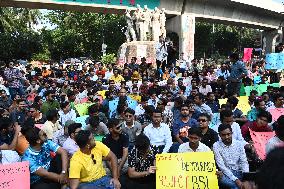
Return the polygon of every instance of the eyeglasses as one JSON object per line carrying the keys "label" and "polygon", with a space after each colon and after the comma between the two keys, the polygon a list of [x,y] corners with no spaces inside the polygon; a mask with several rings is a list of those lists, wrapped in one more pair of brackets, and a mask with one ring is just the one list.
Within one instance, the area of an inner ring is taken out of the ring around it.
{"label": "eyeglasses", "polygon": [[203,119],[199,119],[196,121],[201,122],[207,122],[207,120]]}
{"label": "eyeglasses", "polygon": [[96,164],[96,161],[93,154],[91,154],[91,157],[94,164]]}

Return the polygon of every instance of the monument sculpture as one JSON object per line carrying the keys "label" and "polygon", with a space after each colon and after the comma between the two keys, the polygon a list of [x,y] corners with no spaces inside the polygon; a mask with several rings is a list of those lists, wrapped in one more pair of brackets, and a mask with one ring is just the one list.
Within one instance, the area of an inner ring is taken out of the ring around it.
{"label": "monument sculpture", "polygon": [[135,31],[133,27],[133,22],[132,18],[130,14],[130,10],[128,9],[126,9],[126,17],[127,25],[126,36],[127,42],[130,42],[132,38],[133,41],[136,41],[137,40]]}
{"label": "monument sculpture", "polygon": [[159,10],[157,7],[152,11],[145,5],[143,9],[138,4],[132,15],[129,9],[126,10],[125,15],[127,26],[125,33],[126,38],[127,42],[121,45],[118,54],[118,59],[121,64],[125,63],[130,61],[132,57],[137,57],[139,61],[143,56],[148,60],[146,61],[154,63],[156,59],[156,47],[161,35],[164,39],[166,36],[166,18],[165,9]]}

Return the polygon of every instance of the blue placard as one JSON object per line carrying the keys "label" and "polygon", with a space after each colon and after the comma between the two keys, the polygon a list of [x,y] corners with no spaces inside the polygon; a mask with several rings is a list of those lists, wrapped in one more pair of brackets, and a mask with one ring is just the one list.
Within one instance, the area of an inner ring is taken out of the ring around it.
{"label": "blue placard", "polygon": [[284,69],[284,53],[270,53],[272,54],[267,54],[266,57],[266,63],[265,68],[268,69]]}

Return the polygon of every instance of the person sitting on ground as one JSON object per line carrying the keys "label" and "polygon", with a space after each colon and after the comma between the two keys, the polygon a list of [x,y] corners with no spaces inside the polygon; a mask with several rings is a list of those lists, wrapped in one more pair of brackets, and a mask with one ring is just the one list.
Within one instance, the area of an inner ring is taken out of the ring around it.
{"label": "person sitting on ground", "polygon": [[[62,185],[68,184],[67,183],[68,156],[66,151],[58,145],[50,140],[48,140],[46,133],[42,130],[36,127],[26,127],[22,129],[22,133],[30,144],[29,148],[26,150],[23,156],[23,161],[29,161],[29,164],[31,176],[31,189],[61,189]],[[52,158],[51,156],[51,152],[56,153],[56,156]]]}
{"label": "person sitting on ground", "polygon": [[189,108],[187,104],[182,104],[180,107],[180,117],[176,120],[174,120],[173,127],[173,135],[174,135],[177,142],[181,144],[185,142],[189,142],[188,141],[187,135],[188,136],[187,132],[190,127],[197,127],[198,124],[196,120],[192,118],[191,117],[190,113]]}
{"label": "person sitting on ground", "polygon": [[257,99],[254,102],[254,106],[256,107],[252,109],[248,112],[247,117],[247,119],[252,122],[252,121],[256,121],[257,117],[258,114],[260,110],[264,110],[266,109],[264,100],[262,99]]}
{"label": "person sitting on ground", "polygon": [[18,162],[21,160],[20,157],[16,151],[18,146],[24,146],[24,144],[21,144],[17,141],[19,141],[19,136],[21,129],[21,127],[17,124],[12,124],[12,120],[11,119],[6,117],[2,117],[0,120],[0,164],[13,163]]}
{"label": "person sitting on ground", "polygon": [[127,165],[128,149],[129,143],[129,139],[127,135],[122,133],[122,127],[118,119],[114,118],[111,118],[108,122],[107,124],[110,134],[106,135],[102,140],[102,141],[106,146],[110,148],[110,149],[116,156],[118,160],[118,175],[124,174],[127,173],[128,163]]}
{"label": "person sitting on ground", "polygon": [[248,142],[251,141],[250,129],[251,130],[255,132],[272,132],[272,129],[269,127],[268,122],[269,124],[272,120],[272,117],[270,113],[264,110],[259,110],[256,121],[250,122],[245,123],[242,127],[241,130],[243,138]]}
{"label": "person sitting on ground", "polygon": [[207,99],[208,98],[206,102],[206,106],[207,105],[211,108],[212,112],[213,113],[217,113],[219,112],[220,106],[218,102],[217,102],[215,98],[215,94],[213,92],[209,92],[207,95]]}
{"label": "person sitting on ground", "polygon": [[218,135],[218,133],[213,130],[214,129],[209,128],[210,120],[211,122],[211,117],[207,114],[200,114],[198,120],[197,120],[199,124],[199,128],[200,128],[202,133],[201,142],[207,146],[212,149],[214,143],[218,141],[219,140]]}
{"label": "person sitting on ground", "polygon": [[66,101],[62,103],[61,104],[61,110],[58,112],[59,116],[59,121],[61,125],[63,125],[67,122],[65,121],[71,120],[75,120],[76,118],[76,114],[75,110],[74,110],[70,108],[70,102]]}
{"label": "person sitting on ground", "polygon": [[247,121],[247,118],[246,117],[241,110],[237,108],[238,102],[239,102],[238,98],[234,97],[236,96],[233,96],[229,97],[226,104],[229,106],[230,106],[230,108],[233,112],[233,117],[236,123],[237,122],[241,122],[243,123]]}
{"label": "person sitting on ground", "polygon": [[256,177],[256,181],[257,189],[278,189],[283,188],[284,175],[283,171],[284,167],[284,149],[282,146],[281,148],[277,148],[272,150],[267,156],[263,164]]}
{"label": "person sitting on ground", "polygon": [[220,181],[221,184],[232,189],[237,189],[242,188],[243,183],[242,180],[242,173],[249,172],[249,167],[245,151],[243,144],[239,141],[233,139],[232,134],[232,127],[228,124],[221,124],[218,129],[219,135],[221,138],[221,140],[213,144],[213,150],[215,157],[216,163],[223,175]]}
{"label": "person sitting on ground", "polygon": [[270,139],[268,141],[266,145],[266,154],[267,154],[274,149],[278,147],[283,147],[284,145],[284,115],[282,115],[277,119],[276,124],[274,130],[275,128],[275,133],[276,135]]}
{"label": "person sitting on ground", "polygon": [[[112,153],[107,146],[100,142],[94,140],[94,136],[90,131],[86,130],[80,130],[75,137],[75,140],[80,149],[74,153],[70,161],[70,170],[69,174],[70,184],[70,189],[75,189],[79,188],[83,189],[104,188],[116,189],[120,189],[121,185],[118,179],[118,172],[117,159],[113,152]],[[106,172],[103,166],[103,160],[110,161],[112,173],[113,178],[106,176]]]}
{"label": "person sitting on ground", "polygon": [[[235,122],[233,116],[233,112],[229,109],[225,109],[220,112],[220,120],[222,124],[229,124],[231,126],[232,130],[232,135],[233,139],[237,140],[243,143],[243,145],[246,145],[247,143],[244,139],[241,132],[241,129],[238,123]],[[213,130],[218,131],[218,128],[214,127]]]}
{"label": "person sitting on ground", "polygon": [[62,127],[59,123],[58,119],[59,119],[58,111],[54,109],[52,109],[48,111],[46,115],[47,120],[44,124],[42,128],[42,130],[46,133],[47,137],[49,140],[53,140],[53,136],[55,133],[56,132],[62,129]]}
{"label": "person sitting on ground", "polygon": [[158,155],[158,150],[151,147],[149,138],[142,134],[138,136],[137,137],[135,143],[135,147],[131,150],[128,156],[128,166],[129,164],[128,172],[128,176],[129,178],[126,183],[125,189],[146,189],[144,188],[151,189],[155,189],[156,187],[156,178],[155,174],[156,170],[155,163],[155,157],[157,153]]}
{"label": "person sitting on ground", "polygon": [[213,115],[212,111],[210,107],[204,103],[204,97],[203,95],[199,93],[200,94],[198,94],[194,97],[195,109],[196,110],[200,112],[201,113],[205,113],[209,115],[211,116],[209,117],[213,117]]}
{"label": "person sitting on ground", "polygon": [[81,129],[82,125],[81,123],[74,123],[70,124],[67,128],[68,130],[68,134],[69,136],[63,144],[63,149],[64,149],[68,152],[68,156],[71,157],[75,152],[79,150],[79,146],[77,145],[75,141],[75,137]]}
{"label": "person sitting on ground", "polygon": [[136,137],[142,133],[142,126],[139,122],[135,121],[135,115],[134,117],[135,111],[130,108],[127,108],[124,112],[124,122],[122,122],[122,132],[128,135],[129,139],[129,144],[130,150],[134,145]]}
{"label": "person sitting on ground", "polygon": [[55,99],[55,92],[51,90],[49,90],[45,92],[46,100],[42,105],[41,110],[42,113],[46,115],[48,112],[49,111],[53,109],[59,110],[60,106],[59,102],[56,100]]}
{"label": "person sitting on ground", "polygon": [[202,136],[202,130],[200,128],[196,127],[192,128],[191,127],[188,131],[188,136],[189,142],[184,143],[180,145],[178,149],[178,153],[195,152],[206,152],[211,151],[209,147],[201,142]]}
{"label": "person sitting on ground", "polygon": [[152,115],[152,120],[153,122],[144,128],[144,134],[149,138],[150,142],[153,147],[158,148],[159,153],[167,153],[171,147],[173,143],[172,140],[171,133],[170,129],[168,125],[164,123],[161,123],[162,119],[162,113],[160,110],[156,109],[155,109]]}
{"label": "person sitting on ground", "polygon": [[109,134],[109,130],[108,130],[106,125],[102,122],[99,121],[99,117],[97,116],[94,116],[90,117],[90,118],[88,122],[89,122],[89,123],[86,128],[86,130],[92,131],[90,132],[94,134],[92,135],[104,135]]}
{"label": "person sitting on ground", "polygon": [[18,100],[17,101],[17,108],[13,111],[10,113],[11,120],[12,118],[13,123],[17,122],[20,126],[21,125],[24,123],[28,116],[27,114],[28,112],[26,101],[24,99],[20,99]]}

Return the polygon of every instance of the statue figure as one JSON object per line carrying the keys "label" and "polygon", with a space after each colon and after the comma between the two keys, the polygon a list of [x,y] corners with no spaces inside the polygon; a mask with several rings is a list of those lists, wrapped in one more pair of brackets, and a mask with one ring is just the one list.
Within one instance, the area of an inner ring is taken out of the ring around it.
{"label": "statue figure", "polygon": [[126,16],[127,26],[126,37],[128,42],[131,41],[131,37],[133,41],[136,41],[137,40],[135,31],[133,27],[133,22],[132,18],[130,14],[130,10],[128,9],[126,9]]}
{"label": "statue figure", "polygon": [[131,19],[135,20],[135,23],[137,35],[140,41],[143,41],[144,37],[144,26],[143,28],[144,24],[144,18],[143,11],[140,5],[137,5],[137,8],[133,15],[133,18]]}
{"label": "statue figure", "polygon": [[147,34],[150,34],[151,28],[150,30],[152,16],[151,12],[148,8],[146,4],[144,7],[143,15],[144,19],[144,28],[143,33],[144,31],[144,36],[143,40],[147,40]]}
{"label": "statue figure", "polygon": [[160,16],[160,24],[161,34],[165,39],[166,35],[166,25],[165,27],[166,23],[166,18],[165,11],[164,7],[161,11]]}
{"label": "statue figure", "polygon": [[159,41],[159,36],[161,35],[160,20],[160,11],[156,6],[155,8],[152,15],[152,40],[155,41]]}

